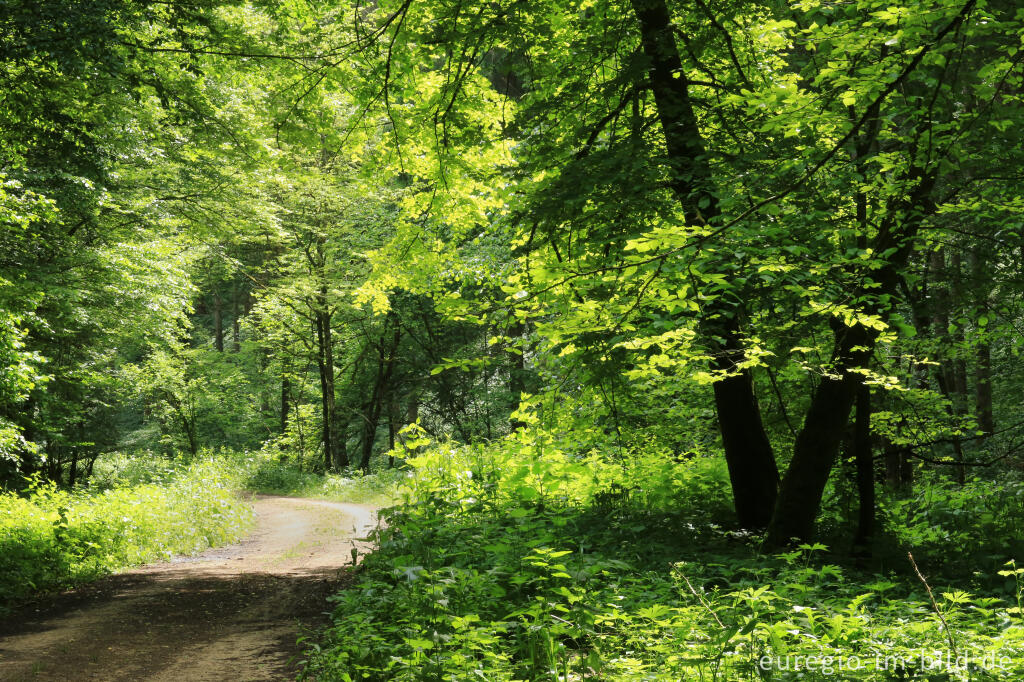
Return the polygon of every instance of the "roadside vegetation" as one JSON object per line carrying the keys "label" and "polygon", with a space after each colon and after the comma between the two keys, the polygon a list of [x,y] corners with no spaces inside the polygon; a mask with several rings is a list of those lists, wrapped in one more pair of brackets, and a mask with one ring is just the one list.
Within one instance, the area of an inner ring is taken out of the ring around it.
{"label": "roadside vegetation", "polygon": [[[365,558],[356,584],[333,597],[333,624],[309,652],[308,680],[664,680],[1015,680],[1024,677],[1024,569],[1011,559],[1022,555],[1023,483],[972,479],[961,487],[932,481],[915,497],[883,500],[887,549],[866,560],[822,543],[802,544],[781,552],[761,552],[759,536],[734,530],[726,475],[719,459],[702,455],[679,462],[658,451],[639,452],[623,459],[595,453],[575,457],[525,435],[493,446],[437,445],[408,461],[413,473],[401,490],[402,502],[385,513],[377,551]],[[842,542],[842,491],[832,490],[824,517],[835,520],[831,540]],[[916,574],[907,551],[927,577],[928,587]]]}
{"label": "roadside vegetation", "polygon": [[409,473],[403,469],[381,469],[366,473],[358,469],[341,472],[325,472],[301,468],[292,460],[276,455],[271,455],[252,459],[241,485],[247,490],[267,494],[322,499],[381,507],[389,507],[397,501],[396,492],[399,485]]}
{"label": "roadside vegetation", "polygon": [[36,477],[20,493],[0,492],[0,611],[35,594],[71,587],[127,567],[183,554],[187,555],[241,538],[251,527],[251,508],[235,494],[238,478],[228,461],[211,457],[174,461],[113,455],[98,461],[91,486],[67,490]]}
{"label": "roadside vegetation", "polygon": [[125,568],[182,555],[190,555],[241,539],[253,526],[252,512],[246,498],[252,494],[286,495],[383,506],[394,503],[398,484],[408,473],[394,468],[365,475],[360,469],[346,475],[309,471],[275,450],[251,452],[204,450],[194,457],[183,453],[169,459],[149,452],[104,454],[96,459],[91,475],[72,490],[37,477],[24,480],[18,491],[0,491],[0,612],[41,594],[80,585]]}

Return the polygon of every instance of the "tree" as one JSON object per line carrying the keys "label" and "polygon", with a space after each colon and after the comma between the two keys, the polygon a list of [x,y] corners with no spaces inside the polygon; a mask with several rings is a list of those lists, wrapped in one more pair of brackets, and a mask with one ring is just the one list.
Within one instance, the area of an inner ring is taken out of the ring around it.
{"label": "tree", "polygon": [[[394,158],[418,185],[417,204],[450,238],[441,244],[422,241],[424,222],[399,234],[399,243],[418,268],[472,262],[481,238],[512,244],[519,258],[503,265],[504,304],[535,320],[549,352],[581,358],[593,380],[621,372],[651,378],[675,371],[712,383],[741,522],[756,527],[772,517],[769,544],[809,538],[856,396],[865,384],[896,388],[874,360],[877,349],[898,343],[908,269],[930,233],[961,210],[956,196],[966,188],[962,168],[980,159],[978,124],[1005,116],[1019,64],[1004,57],[1006,29],[1016,20],[1008,8],[928,3],[870,13],[865,6],[800,6],[791,13],[771,5],[698,4],[688,10],[640,0],[634,3],[600,2],[578,9],[543,3],[489,5],[472,14],[445,3],[424,10],[405,3],[383,4],[367,34],[387,36],[363,45],[372,74],[367,106],[380,99],[399,146],[414,153]],[[773,512],[774,467],[755,392],[759,368],[775,371],[768,346],[781,346],[809,376],[813,389],[779,397],[804,416]],[[415,289],[425,277],[406,267],[405,285]],[[693,371],[699,361],[710,361],[712,372]],[[958,114],[969,98],[974,116]],[[823,330],[833,338],[827,346],[818,341]],[[467,163],[471,150],[484,162]],[[819,357],[805,362],[802,348]]]}

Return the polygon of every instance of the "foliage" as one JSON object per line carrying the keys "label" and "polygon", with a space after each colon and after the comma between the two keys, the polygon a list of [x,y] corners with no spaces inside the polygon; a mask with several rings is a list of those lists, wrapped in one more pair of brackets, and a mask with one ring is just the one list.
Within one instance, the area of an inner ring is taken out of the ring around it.
{"label": "foliage", "polygon": [[228,462],[211,458],[154,467],[152,458],[141,468],[138,461],[122,457],[104,465],[98,487],[66,491],[37,478],[23,495],[5,492],[0,496],[0,605],[5,608],[29,595],[75,585],[122,568],[180,554],[192,554],[215,545],[228,543],[242,536],[251,527],[251,510],[233,492],[238,480]]}
{"label": "foliage", "polygon": [[960,575],[969,575],[974,572],[989,572],[1010,557],[1024,556],[1024,540],[1018,531],[1024,524],[1024,482],[1017,477],[1003,476],[996,479],[973,477],[963,485],[938,478],[924,482],[910,496],[894,496],[882,502],[884,526],[891,538],[885,546],[913,548],[916,556],[927,556],[928,565],[937,570]]}
{"label": "foliage", "polygon": [[[1000,562],[976,589],[955,578],[948,583],[930,579],[951,632],[946,633],[905,561],[881,575],[835,564],[824,545],[805,545],[784,554],[760,555],[747,535],[731,532],[713,523],[721,515],[708,500],[727,500],[724,480],[700,458],[672,464],[679,482],[674,495],[653,494],[667,477],[625,475],[623,463],[598,457],[570,464],[558,456],[540,458],[522,454],[522,441],[462,449],[442,445],[410,460],[414,475],[403,489],[403,503],[387,512],[377,551],[365,558],[358,583],[334,596],[333,624],[308,651],[307,677],[323,680],[506,680],[851,679],[1012,679],[1024,672],[1024,623],[1019,616],[1020,577]],[[659,453],[646,453],[629,466],[662,467]],[[924,566],[938,566],[943,554],[917,554]],[[950,636],[963,660],[946,665]],[[932,518],[944,532],[955,532],[955,524]],[[1002,527],[1003,540],[1015,536],[1012,527]]]}
{"label": "foliage", "polygon": [[318,473],[305,469],[286,455],[272,453],[258,453],[248,461],[242,483],[245,489],[261,493],[323,499],[379,506],[388,506],[396,501],[397,489],[408,474],[403,469],[381,469],[368,473],[355,469],[338,473]]}
{"label": "foliage", "polygon": [[[27,524],[23,546],[41,547],[40,586],[130,559],[113,544],[66,549],[65,509],[152,499],[171,507],[188,479],[170,458],[215,447],[260,453],[221,456],[232,483],[280,493],[388,501],[400,481],[407,492],[366,575],[312,669],[330,677],[338,664],[355,677],[755,677],[758,653],[907,650],[959,635],[937,631],[902,555],[906,548],[953,586],[938,613],[984,650],[986,637],[1017,642],[1013,607],[976,596],[998,589],[1003,562],[1020,554],[1020,507],[1024,206],[1020,188],[1024,13],[1008,0],[902,1],[583,0],[310,2],[10,1],[0,19],[0,444],[0,485],[25,490],[3,498]],[[844,552],[850,542],[898,576],[881,579],[819,563],[816,539]],[[801,544],[805,554],[755,555],[761,531],[770,552]]]}

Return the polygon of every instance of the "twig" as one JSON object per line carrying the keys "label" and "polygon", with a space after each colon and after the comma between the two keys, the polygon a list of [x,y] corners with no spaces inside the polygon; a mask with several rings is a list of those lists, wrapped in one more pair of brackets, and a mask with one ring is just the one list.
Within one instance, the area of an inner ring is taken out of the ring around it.
{"label": "twig", "polygon": [[947,621],[938,606],[935,600],[931,589],[926,579],[920,571],[912,555],[912,553],[908,552],[908,558],[916,574],[924,585],[931,602],[933,609],[943,625],[951,651],[954,656],[954,660],[959,660],[959,657],[953,636]]}
{"label": "twig", "polygon": [[722,629],[726,628],[715,612],[711,608],[707,602],[694,588],[688,579],[684,574],[680,573],[684,579],[689,589],[702,605],[714,619]]}

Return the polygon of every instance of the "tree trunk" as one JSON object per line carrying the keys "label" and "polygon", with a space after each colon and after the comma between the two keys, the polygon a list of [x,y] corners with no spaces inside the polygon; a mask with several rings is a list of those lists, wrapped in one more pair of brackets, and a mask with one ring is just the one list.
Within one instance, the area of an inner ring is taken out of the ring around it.
{"label": "tree trunk", "polygon": [[235,285],[232,292],[232,351],[236,353],[240,351],[240,300],[239,302],[240,294],[239,287]]}
{"label": "tree trunk", "polygon": [[289,367],[287,361],[282,358],[282,369],[280,381],[281,385],[280,398],[280,432],[283,436],[287,431],[290,403],[290,384]]}
{"label": "tree trunk", "polygon": [[378,347],[378,367],[374,390],[364,412],[364,427],[362,443],[362,455],[360,466],[364,471],[368,471],[377,429],[383,407],[385,393],[393,373],[395,356],[401,339],[401,328],[396,324],[393,334],[392,343],[389,351],[385,351],[383,337]]}
{"label": "tree trunk", "polygon": [[[933,292],[933,315],[935,327],[934,333],[944,347],[954,349],[954,353],[958,351],[963,339],[962,332],[958,323],[956,333],[950,334],[950,316],[953,311],[954,298],[952,294],[957,292],[956,282],[959,278],[959,258],[953,255],[948,268],[943,250],[939,249],[932,253],[930,269],[934,277]],[[952,421],[959,421],[966,387],[966,378],[961,379],[960,362],[956,357],[941,360],[936,372],[937,384],[941,393],[948,400],[947,413]],[[954,438],[952,444],[956,461],[963,462],[964,458],[962,445],[958,438]],[[957,479],[960,484],[964,484],[966,477],[965,467],[961,465],[956,467]]]}
{"label": "tree trunk", "polygon": [[335,407],[333,352],[331,329],[331,315],[327,312],[321,310],[316,312],[314,317],[317,339],[317,361],[320,381],[322,417],[321,438],[324,451],[324,461],[325,469],[329,471],[338,466],[344,465],[336,460],[336,447],[334,435]]}
{"label": "tree trunk", "polygon": [[[850,370],[869,367],[877,333],[860,325],[849,327],[837,319],[833,319],[835,372],[840,379],[824,377],[813,396],[802,428],[796,441],[792,460],[781,485],[775,512],[764,543],[768,547],[781,547],[794,539],[805,541],[811,539],[822,496],[837,455],[842,431],[846,426],[862,376]],[[900,270],[906,265],[914,246],[914,240],[926,216],[931,215],[935,208],[931,195],[936,178],[912,167],[907,178],[912,187],[906,199],[891,207],[872,242],[874,253],[891,253],[885,266],[865,273],[868,281],[858,295],[870,293],[877,302],[867,306],[867,312],[886,319],[890,310],[886,301],[896,299],[901,279]]]}
{"label": "tree trunk", "polygon": [[215,286],[213,290],[213,313],[214,335],[215,349],[219,352],[223,352],[224,348],[224,337],[222,309],[222,303],[218,289]]}
{"label": "tree trunk", "polygon": [[837,372],[842,372],[839,379],[823,377],[813,396],[804,423],[795,443],[793,458],[782,481],[775,511],[766,540],[767,547],[779,547],[788,544],[791,540],[806,541],[812,537],[814,524],[826,484],[837,457],[843,431],[846,427],[862,377],[848,369],[866,365],[870,352],[863,350],[854,351],[853,348],[870,348],[874,341],[874,336],[861,326],[847,327],[836,320],[833,324],[836,341]]}
{"label": "tree trunk", "polygon": [[393,454],[396,443],[396,418],[397,420],[396,407],[392,396],[388,398],[388,431],[389,453],[388,469],[394,468],[395,459]]}
{"label": "tree trunk", "polygon": [[871,394],[870,387],[862,381],[857,389],[856,404],[856,416],[854,430],[854,454],[856,465],[859,508],[857,529],[853,546],[863,554],[870,555],[875,523],[876,508],[875,495],[874,466],[870,432]]}
{"label": "tree trunk", "polygon": [[953,386],[956,396],[957,413],[962,415],[968,413],[967,402],[968,387],[966,364],[963,353],[964,345],[964,326],[958,319],[963,316],[967,303],[963,287],[962,258],[959,250],[952,250],[950,257],[951,285],[951,312],[957,316],[958,320],[953,335],[953,345],[955,356],[953,360]]}
{"label": "tree trunk", "polygon": [[[714,300],[705,307],[704,317],[707,328],[720,342],[712,368],[733,373],[714,385],[716,410],[740,525],[752,528],[765,527],[770,519],[777,493],[778,473],[773,452],[764,429],[750,369],[736,370],[737,361],[744,358],[737,310],[731,310],[721,301]],[[684,212],[688,224],[698,225],[716,222],[720,212],[711,171],[688,91],[689,83],[684,71],[673,32],[674,26],[665,0],[630,0],[638,21],[644,53],[650,64],[649,75],[672,174],[671,187]]]}
{"label": "tree trunk", "polygon": [[[509,411],[510,415],[518,409],[521,395],[525,390],[525,354],[521,347],[518,352],[508,351],[507,355],[509,360],[509,371],[508,388],[510,396],[510,406]],[[513,338],[521,338],[525,332],[525,325],[521,322],[517,322],[508,329],[508,335]],[[514,432],[526,426],[524,422],[510,416],[509,423],[510,430]]]}
{"label": "tree trunk", "polygon": [[72,457],[69,465],[68,482],[68,487],[69,489],[73,488],[76,482],[77,474],[77,468],[79,457],[80,446],[78,444],[72,448]]}
{"label": "tree trunk", "polygon": [[[987,434],[992,434],[995,430],[993,411],[993,400],[991,380],[991,348],[987,340],[982,340],[977,347],[975,355],[975,410],[980,430]],[[988,290],[985,275],[982,255],[978,246],[969,253],[969,260],[971,275],[971,288],[976,294],[975,306],[984,317],[988,315]],[[982,328],[981,335],[986,332]]]}
{"label": "tree trunk", "polygon": [[904,455],[902,449],[891,442],[887,441],[884,446],[884,453],[886,484],[891,490],[896,490],[902,487],[902,469],[901,465]]}
{"label": "tree trunk", "polygon": [[[743,371],[716,382],[713,386],[717,414],[731,485],[736,513],[741,526],[751,528],[764,528],[769,524],[776,500],[779,475],[770,443],[761,423],[761,417],[749,371]],[[711,363],[714,369],[725,371],[732,369],[734,362],[742,358],[742,352],[735,352],[730,355],[725,355]]]}
{"label": "tree trunk", "polygon": [[976,371],[975,400],[977,417],[980,430],[990,435],[995,431],[993,404],[991,365],[991,349],[988,343],[980,343],[976,352]]}

